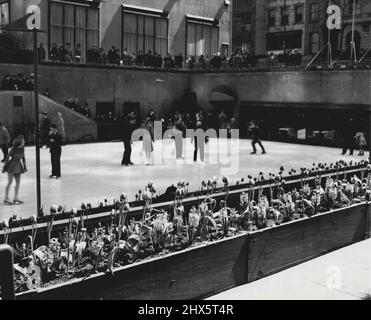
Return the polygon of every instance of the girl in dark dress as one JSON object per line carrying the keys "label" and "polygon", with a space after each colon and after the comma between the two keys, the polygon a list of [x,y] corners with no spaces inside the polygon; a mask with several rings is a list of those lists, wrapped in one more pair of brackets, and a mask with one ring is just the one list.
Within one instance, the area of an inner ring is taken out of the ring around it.
{"label": "girl in dark dress", "polygon": [[[24,204],[18,197],[21,178],[21,175],[27,171],[26,166],[25,156],[24,149],[25,142],[24,137],[20,134],[13,142],[13,146],[6,158],[3,170],[3,173],[8,172],[8,183],[6,187],[4,203],[7,205],[14,204]],[[13,182],[13,178],[16,182],[15,189],[15,193],[14,200],[12,203],[9,199],[9,191],[11,186]]]}

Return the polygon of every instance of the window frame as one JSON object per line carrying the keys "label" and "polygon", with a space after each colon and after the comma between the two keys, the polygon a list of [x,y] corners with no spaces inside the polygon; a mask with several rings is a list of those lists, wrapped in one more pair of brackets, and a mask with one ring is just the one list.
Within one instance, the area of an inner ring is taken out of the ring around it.
{"label": "window frame", "polygon": [[[316,31],[310,33],[310,53],[313,54],[317,54],[319,52],[320,48],[320,33]],[[317,42],[318,49],[315,53],[313,50],[313,36],[316,35],[318,36],[318,44]]]}
{"label": "window frame", "polygon": [[[297,4],[295,7],[295,24],[303,24],[304,22],[304,4]],[[299,7],[302,11],[301,12],[301,18],[302,19],[298,20],[298,11]]]}
{"label": "window frame", "polygon": [[[8,24],[11,23],[11,9],[10,0],[1,0],[0,3],[1,4],[7,3],[8,5]],[[5,25],[0,25],[0,26],[4,26]]]}
{"label": "window frame", "polygon": [[[73,6],[74,16],[74,24],[73,47],[71,43],[71,46],[74,51],[76,44],[76,35],[77,31],[76,14],[76,7],[82,8],[80,7],[86,8],[85,13],[86,16],[85,21],[85,32],[86,30],[85,38],[85,42],[86,46],[85,51],[89,49],[87,46],[88,42],[88,9],[94,9],[98,11],[98,41],[97,46],[100,47],[101,36],[100,33],[101,27],[100,6],[100,2],[81,1],[79,2],[64,0],[65,1],[53,0],[49,0],[48,3],[48,40],[47,38],[48,44],[48,52],[50,49],[52,44],[51,39],[51,29],[52,25],[51,20],[51,9],[52,5],[57,3],[62,5],[62,18],[63,24],[62,26],[63,30],[62,34],[63,44],[66,44],[65,39],[65,24],[64,26],[65,18],[65,6]],[[86,60],[86,52],[83,54]]]}
{"label": "window frame", "polygon": [[[195,39],[197,39],[197,25],[201,25],[210,28],[210,49],[212,49],[212,29],[215,28],[217,29],[217,39],[216,39],[218,50],[220,49],[220,28],[219,21],[216,20],[212,22],[208,20],[196,19],[188,18],[187,16],[186,21],[186,25],[185,46],[185,59],[189,58],[188,51],[188,35],[189,25],[195,25]],[[196,53],[194,56],[197,60],[200,56],[197,56],[197,46],[195,49]],[[214,52],[210,52],[209,59],[211,59]],[[204,34],[204,28],[202,28],[202,34]],[[209,54],[205,53],[204,56]]]}
{"label": "window frame", "polygon": [[[276,9],[274,8],[272,8],[268,10],[268,27],[275,27],[276,25]],[[271,13],[273,13],[273,17],[271,17]],[[272,22],[274,23],[271,23]]]}
{"label": "window frame", "polygon": [[[310,5],[309,16],[310,23],[311,22],[319,22],[319,3],[315,2]],[[315,14],[315,16],[313,19],[313,15]],[[312,9],[315,8],[314,10]]]}
{"label": "window frame", "polygon": [[[281,26],[289,26],[290,22],[290,8],[287,4],[286,6],[282,6],[280,7],[281,21]],[[286,23],[284,23],[284,17],[288,19],[287,20]],[[286,13],[285,15],[283,14],[284,12]]]}
{"label": "window frame", "polygon": [[[169,20],[166,13],[160,14],[156,12],[151,13],[147,11],[132,10],[128,10],[124,5],[121,12],[121,52],[123,52],[125,47],[126,48],[128,47],[124,44],[125,26],[125,14],[127,14],[135,16],[137,25],[136,38],[137,47],[134,53],[138,53],[139,51],[143,51],[143,53],[146,53],[145,47],[146,35],[145,28],[146,24],[146,18],[150,17],[153,18],[153,28],[154,32],[153,37],[154,41],[153,42],[153,48],[151,49],[152,53],[156,52],[156,44],[159,38],[157,31],[157,20],[166,21],[166,54],[168,53],[169,47]],[[139,22],[139,17],[141,17],[144,19],[143,26],[143,33],[139,35],[138,28]],[[143,37],[143,45],[142,43],[143,50],[139,50],[139,36]],[[128,53],[131,54],[131,52]]]}

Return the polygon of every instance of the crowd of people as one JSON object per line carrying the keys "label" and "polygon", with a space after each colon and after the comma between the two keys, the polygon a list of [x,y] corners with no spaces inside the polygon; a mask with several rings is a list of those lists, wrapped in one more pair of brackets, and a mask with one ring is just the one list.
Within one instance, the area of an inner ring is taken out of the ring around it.
{"label": "crowd of people", "polygon": [[86,99],[83,105],[80,102],[78,97],[76,97],[73,99],[70,97],[69,96],[65,102],[64,101],[64,106],[70,109],[83,115],[88,118],[91,118],[92,116],[91,110],[89,104],[87,100]]}
{"label": "crowd of people", "polygon": [[[122,166],[128,166],[133,164],[130,159],[131,153],[131,138],[134,130],[140,128],[148,130],[150,134],[147,139],[143,138],[143,150],[145,154],[147,165],[151,165],[151,154],[153,150],[154,132],[154,122],[159,120],[162,124],[162,128],[163,132],[173,129],[175,133],[180,134],[182,140],[186,135],[187,129],[201,130],[215,129],[217,133],[219,129],[237,129],[237,121],[232,116],[229,120],[223,109],[218,115],[212,111],[206,112],[201,109],[194,112],[183,113],[178,110],[170,113],[164,118],[160,119],[152,108],[142,120],[137,112],[133,111],[126,116],[118,118],[122,121],[123,134],[122,139],[124,142],[125,150],[122,162]],[[194,162],[198,162],[198,154],[202,163],[204,161],[204,143],[199,143],[196,136],[192,142],[194,145]],[[182,143],[175,139],[176,155],[177,160],[183,159]],[[205,143],[208,143],[208,139],[206,136]]]}
{"label": "crowd of people", "polygon": [[14,75],[8,74],[2,79],[1,88],[3,90],[30,91],[34,89],[34,84],[35,80],[33,74],[27,75],[29,76],[24,75],[21,73]]}

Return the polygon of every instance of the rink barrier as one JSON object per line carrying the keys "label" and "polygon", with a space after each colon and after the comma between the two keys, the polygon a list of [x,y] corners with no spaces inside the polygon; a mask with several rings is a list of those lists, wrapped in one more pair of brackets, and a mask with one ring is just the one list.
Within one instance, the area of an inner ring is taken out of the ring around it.
{"label": "rink barrier", "polygon": [[367,206],[366,222],[365,225],[365,239],[367,239],[371,238],[371,202],[369,202]]}
{"label": "rink barrier", "polygon": [[277,227],[249,233],[245,232],[239,235],[221,240],[207,243],[164,256],[146,260],[127,266],[114,269],[113,274],[107,273],[102,273],[90,276],[84,279],[75,279],[61,284],[22,293],[17,295],[17,299],[38,299],[42,300],[55,299],[140,299],[148,300],[157,299],[177,300],[182,299],[197,299],[207,297],[237,286],[251,282],[338,249],[363,240],[366,236],[366,225],[369,221],[370,207],[368,203],[363,203],[345,208],[332,211],[301,220],[297,220]]}
{"label": "rink barrier", "polygon": [[[253,187],[249,184],[231,185],[229,188],[228,205],[232,206],[238,203],[240,194],[244,192],[248,193],[253,192],[257,195],[258,190],[262,189],[265,194],[269,195],[269,188],[276,189],[282,185],[279,183],[273,183],[269,181],[265,181],[261,185],[257,184]],[[77,217],[84,216],[84,223],[86,227],[95,225],[99,222],[103,223],[107,223],[111,221],[111,211],[118,208],[112,204],[104,207],[95,208],[88,210],[78,210]],[[33,227],[30,217],[29,219],[19,219],[10,224],[11,234],[9,238],[9,242],[23,241],[30,233]],[[355,174],[359,175],[367,169],[363,166],[355,166],[340,170],[330,170],[322,174],[322,183],[328,177],[333,177],[337,176],[342,177],[346,175]],[[301,183],[313,183],[317,175],[302,177],[297,175],[293,176],[284,177],[285,183],[284,189],[291,189],[300,186]],[[50,215],[46,215],[38,219],[37,228],[36,244],[42,244],[46,241],[47,226],[47,222],[50,221]],[[57,234],[65,228],[69,223],[72,216],[71,212],[59,215],[55,215],[53,225],[53,234]],[[189,210],[192,206],[196,206],[207,197],[207,193],[198,193],[192,192],[183,200],[183,204],[186,210]],[[128,219],[141,219],[143,214],[143,202],[130,202],[131,210],[128,215]],[[174,201],[170,201],[158,202],[154,201],[152,208],[159,210],[163,209],[168,210],[170,206],[174,204]],[[221,191],[221,188],[217,188],[212,197],[218,201],[223,200],[225,193]],[[0,229],[0,244],[4,239],[4,230]]]}
{"label": "rink barrier", "polygon": [[361,204],[349,207],[323,214],[319,214],[312,217],[288,223],[277,228],[272,228],[251,233],[249,241],[248,278],[248,282],[251,282],[283,270],[337,249],[347,246],[365,239],[365,230],[368,206],[367,204]]}

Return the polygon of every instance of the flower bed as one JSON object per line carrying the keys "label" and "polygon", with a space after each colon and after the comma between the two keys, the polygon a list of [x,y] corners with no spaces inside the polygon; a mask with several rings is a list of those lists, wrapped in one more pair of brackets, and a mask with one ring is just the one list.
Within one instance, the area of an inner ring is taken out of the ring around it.
{"label": "flower bed", "polygon": [[[45,245],[35,246],[37,227],[36,221],[32,226],[31,233],[23,243],[12,243],[15,248],[16,290],[21,298],[140,298],[193,298],[207,295],[230,287],[248,282],[304,260],[362,239],[365,235],[367,220],[366,209],[371,193],[371,175],[368,167],[363,167],[356,173],[323,177],[318,173],[311,186],[301,179],[297,188],[287,186],[281,176],[274,185],[254,187],[254,180],[249,177],[250,187],[246,193],[236,189],[232,201],[229,180],[223,177],[219,195],[215,196],[217,178],[212,178],[206,183],[207,195],[187,209],[183,203],[186,193],[186,184],[183,180],[178,185],[174,202],[170,207],[158,210],[152,206],[156,187],[150,181],[142,195],[144,204],[141,216],[130,219],[131,208],[124,193],[117,202],[118,211],[113,211],[109,218],[94,225],[87,225],[83,215],[71,217],[64,230],[53,233],[53,219],[48,220]],[[6,220],[3,224],[6,242],[10,242],[11,230]],[[56,206],[51,208],[51,219],[59,211]],[[259,182],[265,178],[260,174]]]}

